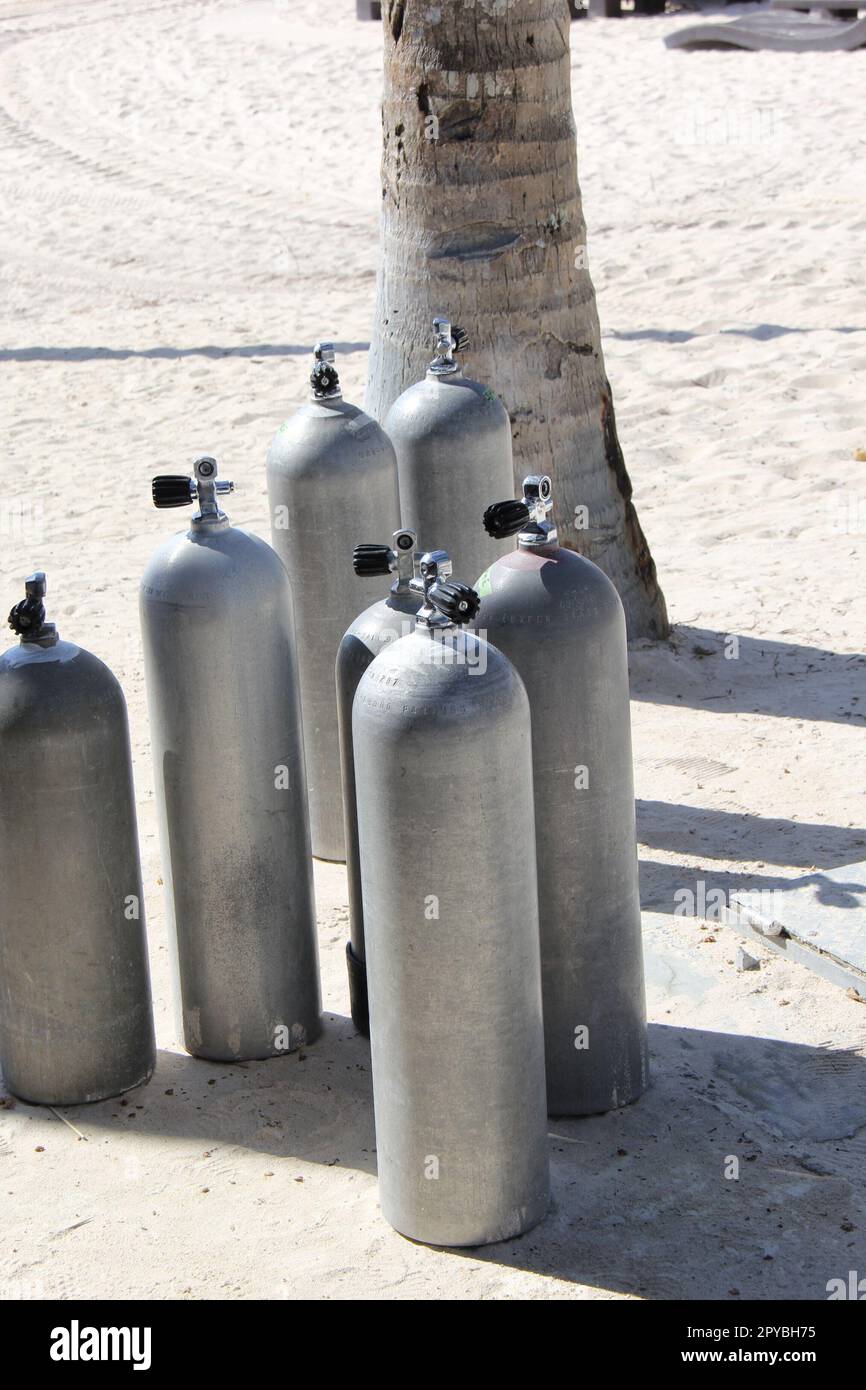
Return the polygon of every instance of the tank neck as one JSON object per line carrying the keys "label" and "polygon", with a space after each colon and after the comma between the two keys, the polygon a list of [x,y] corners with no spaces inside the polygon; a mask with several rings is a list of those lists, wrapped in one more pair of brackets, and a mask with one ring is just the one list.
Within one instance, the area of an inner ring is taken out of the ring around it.
{"label": "tank neck", "polygon": [[410,587],[399,588],[392,587],[385,601],[387,606],[397,611],[416,613],[422,601],[419,594]]}
{"label": "tank neck", "polygon": [[533,535],[519,534],[518,539],[518,550],[528,554],[542,554],[550,557],[560,549],[554,530],[551,537],[537,538]]}
{"label": "tank neck", "polygon": [[431,364],[427,369],[426,374],[426,379],[439,382],[444,384],[453,383],[457,381],[465,380],[461,365],[455,362],[448,370],[442,370],[438,369]]}
{"label": "tank neck", "polygon": [[404,574],[398,571],[398,577],[395,579],[390,588],[390,597],[397,599],[405,599],[413,596],[412,581],[413,576]]}
{"label": "tank neck", "polygon": [[221,510],[216,513],[195,513],[191,519],[189,531],[189,536],[201,538],[231,529],[231,523],[229,517]]}

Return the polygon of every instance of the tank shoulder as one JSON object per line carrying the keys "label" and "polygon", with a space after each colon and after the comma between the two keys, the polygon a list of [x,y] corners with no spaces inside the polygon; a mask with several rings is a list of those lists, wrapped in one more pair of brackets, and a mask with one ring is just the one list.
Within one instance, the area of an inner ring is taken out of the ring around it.
{"label": "tank shoulder", "polygon": [[503,403],[497,392],[491,387],[461,373],[436,378],[440,384],[462,389],[465,399],[473,398],[477,403],[477,407],[507,414]]}
{"label": "tank shoulder", "polygon": [[[597,596],[599,602],[606,602],[614,606],[621,605],[617,590],[609,578],[595,562],[568,547],[561,546],[549,551],[533,551],[520,548],[500,558],[481,578],[521,576],[536,577],[539,583],[553,591],[558,589],[579,591]],[[486,582],[483,588],[489,589]]]}
{"label": "tank shoulder", "polygon": [[576,620],[606,627],[624,625],[624,610],[616,588],[602,570],[590,560],[562,546],[546,553],[520,549],[500,558],[476,582],[482,605],[473,626],[482,633],[488,625],[493,633],[502,625],[531,628],[570,627]]}
{"label": "tank shoulder", "polygon": [[388,612],[387,599],[383,597],[372,603],[360,612],[352,621],[346,631],[346,635],[359,633],[374,626],[378,626],[387,616]]}
{"label": "tank shoulder", "polygon": [[192,602],[196,593],[210,596],[224,583],[231,583],[233,592],[240,594],[247,588],[255,588],[268,578],[277,586],[289,582],[285,567],[277,554],[266,541],[241,527],[229,525],[213,530],[205,527],[200,530],[177,533],[165,541],[151,556],[144,570],[140,587],[141,599]]}
{"label": "tank shoulder", "polygon": [[82,647],[60,638],[54,646],[44,648],[40,646],[17,643],[0,655],[0,674],[6,674],[36,665],[55,666],[65,665],[81,655],[89,655]]}
{"label": "tank shoulder", "polygon": [[568,547],[562,546],[557,550],[557,556],[572,584],[588,593],[592,593],[600,604],[607,604],[610,608],[622,613],[623,607],[616,587],[601,567],[589,558]]}
{"label": "tank shoulder", "polygon": [[46,648],[21,644],[6,651],[0,658],[0,726],[6,731],[20,719],[38,717],[40,724],[56,719],[65,720],[77,700],[80,709],[98,718],[108,710],[126,711],[126,702],[123,690],[116,675],[98,656],[77,644],[61,639],[52,647]]}
{"label": "tank shoulder", "polygon": [[385,645],[411,633],[414,627],[414,617],[420,606],[420,600],[412,603],[394,604],[389,596],[372,604],[364,610],[352,621],[345,635],[346,638],[357,637],[366,642],[375,645],[376,650]]}
{"label": "tank shoulder", "polygon": [[392,437],[406,439],[424,436],[432,426],[444,431],[470,428],[482,433],[510,432],[510,420],[504,405],[494,390],[460,374],[440,376],[428,373],[425,378],[406,389],[393,403],[384,422],[384,430]]}
{"label": "tank shoulder", "polygon": [[380,454],[390,462],[394,458],[393,447],[385,432],[375,419],[358,406],[341,399],[327,402],[307,402],[281,424],[272,439],[267,456],[267,467],[270,472],[297,478],[313,474],[320,468],[325,456],[329,466],[339,466],[341,453],[345,450],[347,459],[356,454],[360,446],[369,454]]}
{"label": "tank shoulder", "polygon": [[[529,706],[526,691],[514,665],[500,650],[471,630],[462,628],[455,634],[442,636],[418,629],[381,650],[362,677],[359,694],[363,686],[361,702],[373,710],[387,707],[401,726],[413,726],[421,716],[433,713],[446,720],[451,716],[462,721],[476,708],[505,711]],[[472,737],[470,723],[463,729],[464,737]]]}

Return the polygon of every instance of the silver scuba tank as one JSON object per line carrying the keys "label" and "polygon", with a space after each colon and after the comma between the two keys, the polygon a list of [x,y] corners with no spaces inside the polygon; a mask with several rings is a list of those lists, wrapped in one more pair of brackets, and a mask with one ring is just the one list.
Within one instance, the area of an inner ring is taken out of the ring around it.
{"label": "silver scuba tank", "polygon": [[26,598],[12,609],[9,624],[22,640],[0,658],[0,1066],[10,1091],[28,1102],[59,1106],[99,1101],[147,1081],[154,1067],[155,1051],[127,711],[122,689],[111,671],[91,653],[59,637],[54,625],[45,621],[45,575],[38,571],[25,582]]}
{"label": "silver scuba tank", "polygon": [[388,534],[400,524],[396,461],[392,445],[376,421],[342,398],[332,344],[316,345],[311,399],[279,427],[267,455],[267,474],[273,545],[288,570],[293,592],[300,661],[299,677],[309,789],[312,849],[317,858],[341,862],[345,857],[334,667],[337,649],[347,627],[366,603],[365,583],[342,564],[333,564],[333,555],[348,555],[359,534],[374,534],[383,526]]}
{"label": "silver scuba tank", "polygon": [[539,1221],[548,1206],[548,1169],[529,710],[524,687],[509,661],[475,634],[456,627],[477,611],[477,596],[465,585],[447,582],[451,567],[445,552],[426,553],[419,565],[426,596],[414,632],[385,647],[361,677],[354,701],[353,728],[380,1199],[383,1214],[403,1235],[441,1245],[478,1245],[513,1237]]}
{"label": "silver scuba tank", "polygon": [[465,334],[442,317],[435,319],[436,353],[423,380],[406,389],[391,406],[383,425],[393,444],[397,455],[402,523],[424,537],[448,536],[455,572],[476,574],[515,547],[512,540],[490,538],[480,532],[476,519],[492,496],[504,495],[513,488],[511,427],[507,411],[493,390],[465,377],[453,355],[469,345]]}
{"label": "silver scuba tank", "polygon": [[184,475],[154,478],[153,501],[160,508],[200,503],[189,530],[166,541],[151,558],[141,583],[140,605],[170,943],[173,950],[176,992],[185,1047],[196,1056],[231,1062],[287,1053],[316,1037],[320,1029],[320,1002],[313,890],[291,592],[285,569],[269,544],[231,524],[216,500],[233,485],[217,479],[217,462],[205,455],[194,462],[195,481]]}
{"label": "silver scuba tank", "polygon": [[524,481],[524,500],[492,505],[483,516],[486,529],[494,535],[518,535],[518,550],[495,563],[477,580],[484,613],[478,629],[511,659],[526,685],[532,714],[548,1102],[551,1115],[582,1115],[606,1111],[634,1100],[649,1082],[634,802],[626,631],[622,605],[612,582],[590,560],[559,546],[549,515],[552,507],[550,478],[532,475]]}
{"label": "silver scuba tank", "polygon": [[388,596],[365,609],[348,628],[338,649],[336,665],[336,682],[342,777],[350,926],[350,941],[346,944],[352,1018],[359,1031],[369,1037],[369,1025],[353,750],[352,743],[352,705],[359,680],[381,648],[414,630],[416,615],[423,602],[423,587],[416,578],[419,555],[414,531],[398,530],[393,537],[394,549],[386,545],[364,544],[354,547],[353,560],[354,573],[361,577],[396,574]]}

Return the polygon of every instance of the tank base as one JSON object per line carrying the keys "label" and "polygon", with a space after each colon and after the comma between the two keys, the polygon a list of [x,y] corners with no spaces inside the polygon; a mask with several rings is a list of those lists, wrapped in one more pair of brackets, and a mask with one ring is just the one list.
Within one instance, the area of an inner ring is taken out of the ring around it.
{"label": "tank base", "polygon": [[92,1093],[69,1095],[57,1094],[53,1092],[39,1095],[29,1091],[26,1085],[19,1086],[13,1076],[12,1080],[4,1074],[4,1080],[10,1093],[23,1102],[30,1105],[61,1108],[94,1104],[120,1096],[148,1083],[152,1078],[155,1068],[155,1061],[149,1064],[148,1069],[133,1079],[96,1088]]}
{"label": "tank base", "polygon": [[247,1062],[264,1061],[289,1056],[315,1042],[320,1037],[322,1030],[322,1020],[320,1019],[307,1030],[302,1038],[297,1040],[292,1037],[290,1046],[278,1046],[270,1045],[260,1048],[243,1048],[233,1053],[227,1046],[213,1046],[209,1047],[199,1043],[193,1044],[185,1038],[183,1045],[189,1055],[200,1060],[235,1065]]}
{"label": "tank base", "polygon": [[445,1249],[475,1248],[499,1243],[518,1238],[536,1227],[548,1214],[551,1202],[549,1190],[542,1201],[512,1213],[496,1228],[480,1225],[472,1229],[467,1226],[460,1230],[454,1228],[450,1231],[442,1224],[436,1229],[431,1227],[425,1234],[420,1227],[413,1230],[409,1221],[403,1223],[390,1217],[384,1204],[380,1204],[382,1213],[396,1231],[405,1238],[415,1243]]}
{"label": "tank base", "polygon": [[587,1101],[582,1104],[576,1104],[573,1099],[569,1100],[548,1095],[548,1117],[552,1119],[563,1118],[585,1118],[614,1111],[636,1103],[647,1092],[650,1082],[648,1075],[637,1088],[631,1088],[626,1092],[613,1095],[608,1102],[599,1097]]}
{"label": "tank base", "polygon": [[357,956],[350,941],[346,948],[346,954],[352,1019],[355,1026],[364,1037],[369,1038],[370,1034],[366,963]]}

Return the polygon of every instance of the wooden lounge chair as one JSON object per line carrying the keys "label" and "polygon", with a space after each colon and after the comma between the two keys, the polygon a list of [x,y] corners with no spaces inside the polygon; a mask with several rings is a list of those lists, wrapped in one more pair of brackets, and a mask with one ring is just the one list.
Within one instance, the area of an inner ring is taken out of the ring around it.
{"label": "wooden lounge chair", "polygon": [[665,45],[671,48],[707,48],[730,47],[753,50],[795,51],[850,51],[866,45],[866,17],[845,21],[775,13],[761,13],[721,22],[710,22],[681,29],[665,38]]}
{"label": "wooden lounge chair", "polygon": [[770,9],[778,10],[808,11],[837,14],[849,19],[854,18],[860,9],[866,9],[866,0],[770,0]]}
{"label": "wooden lounge chair", "polygon": [[[381,0],[356,0],[356,17],[360,20],[381,20]],[[578,0],[569,0],[569,8],[572,19],[584,18],[588,12],[586,6]],[[646,0],[646,3],[654,3],[662,6],[659,12],[663,11],[665,0]],[[611,4],[615,3],[618,14],[620,0],[607,0]]]}
{"label": "wooden lounge chair", "polygon": [[866,9],[866,0],[771,0],[770,9],[778,10],[810,11],[814,13],[851,20],[855,17],[860,9]]}
{"label": "wooden lounge chair", "polygon": [[[591,17],[625,17],[626,13],[621,6],[621,0],[588,0],[588,12]],[[655,15],[664,13],[665,7],[665,0],[634,0],[634,14]]]}

